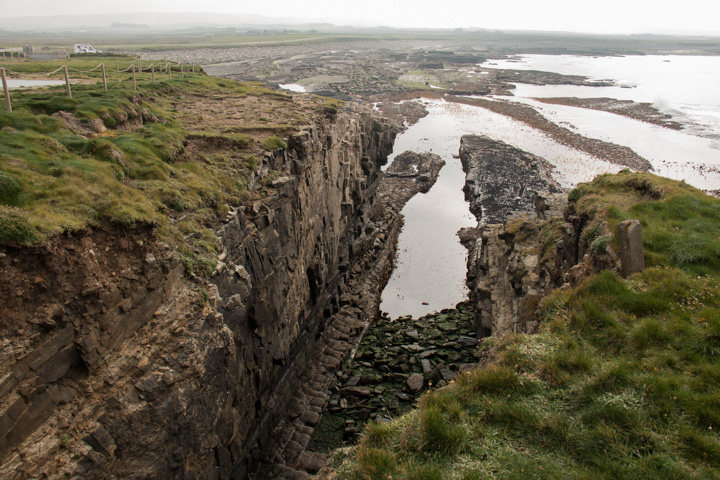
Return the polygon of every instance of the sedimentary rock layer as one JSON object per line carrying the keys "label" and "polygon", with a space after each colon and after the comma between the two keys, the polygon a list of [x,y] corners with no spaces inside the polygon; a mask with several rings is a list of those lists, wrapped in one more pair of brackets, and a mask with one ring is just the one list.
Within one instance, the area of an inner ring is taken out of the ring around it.
{"label": "sedimentary rock layer", "polygon": [[314,346],[306,351],[310,359],[298,377],[300,381],[287,397],[291,399],[283,416],[276,426],[262,455],[262,462],[252,477],[262,479],[289,478],[304,478],[304,471],[316,471],[324,465],[324,456],[308,449],[311,436],[321,418],[341,365],[358,343],[378,312],[381,290],[389,274],[398,233],[402,223],[400,212],[407,201],[417,193],[427,191],[434,183],[444,162],[439,156],[429,153],[420,154],[405,152],[397,157],[387,171],[394,172],[381,178],[372,202],[367,205],[368,214],[363,229],[362,241],[358,245],[342,286],[342,294],[331,315],[325,317]]}
{"label": "sedimentary rock layer", "polygon": [[545,160],[501,142],[486,137],[463,136],[460,153],[466,175],[465,194],[478,221],[478,228],[460,232],[463,243],[469,248],[467,281],[470,291],[470,299],[476,308],[476,323],[478,336],[499,335],[504,333],[530,331],[534,328],[536,307],[542,295],[550,288],[562,283],[562,275],[554,265],[555,244],[550,245],[551,255],[545,255],[547,248],[541,243],[541,231],[554,226],[558,222],[551,219],[561,216],[565,197],[549,175],[550,168]]}
{"label": "sedimentary rock layer", "polygon": [[[127,232],[111,228],[61,237],[35,249],[2,247],[0,254],[4,274],[0,282],[1,295],[11,300],[3,314],[4,344],[0,367],[0,452],[0,478],[29,478],[78,475],[84,478],[243,478],[270,443],[272,429],[283,419],[320,335],[334,316],[353,301],[343,297],[354,267],[378,241],[369,206],[376,194],[381,164],[393,146],[394,131],[367,111],[348,111],[317,119],[315,125],[289,139],[288,148],[265,156],[262,166],[286,173],[269,184],[266,198],[231,212],[220,232],[222,250],[212,284],[186,278],[180,257],[156,242],[153,230]],[[33,320],[15,323],[8,312],[20,312],[24,304],[33,310],[22,316]]]}

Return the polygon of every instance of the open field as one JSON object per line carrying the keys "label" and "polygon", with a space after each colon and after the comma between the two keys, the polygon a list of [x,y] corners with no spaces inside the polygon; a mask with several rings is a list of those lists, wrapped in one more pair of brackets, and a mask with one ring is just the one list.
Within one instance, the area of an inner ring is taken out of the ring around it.
{"label": "open field", "polygon": [[161,51],[182,48],[203,48],[345,40],[421,40],[472,47],[476,50],[501,55],[520,53],[579,54],[583,55],[661,54],[665,53],[714,55],[720,53],[720,37],[676,37],[652,35],[597,35],[537,32],[494,31],[486,30],[438,30],[375,28],[339,28],[324,24],[305,26],[206,27],[151,28],[145,25],[135,29],[82,27],[76,28],[35,28],[24,30],[0,30],[0,49],[34,45],[38,49],[46,46],[52,48],[69,48],[75,43],[91,43],[97,48],[109,50]]}

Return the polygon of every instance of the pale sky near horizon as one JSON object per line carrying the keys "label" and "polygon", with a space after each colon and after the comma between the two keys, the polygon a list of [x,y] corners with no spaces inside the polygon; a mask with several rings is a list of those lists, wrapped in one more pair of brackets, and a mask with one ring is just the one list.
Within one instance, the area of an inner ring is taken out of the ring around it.
{"label": "pale sky near horizon", "polygon": [[126,0],[119,2],[76,0],[35,0],[22,2],[14,0],[0,0],[0,29],[4,18],[27,16],[101,14],[135,12],[199,12],[245,14],[256,14],[272,17],[289,17],[327,20],[344,24],[407,27],[445,28],[464,27],[604,33],[655,33],[720,35],[720,3],[715,0],[608,0],[598,1],[566,0],[512,0],[508,2],[473,0],[368,0],[349,2],[334,0],[272,0],[268,2],[239,2],[235,0]]}

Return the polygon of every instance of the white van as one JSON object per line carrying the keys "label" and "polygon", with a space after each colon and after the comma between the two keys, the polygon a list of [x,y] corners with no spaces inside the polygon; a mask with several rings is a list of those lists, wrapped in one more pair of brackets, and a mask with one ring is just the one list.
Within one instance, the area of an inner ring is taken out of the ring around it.
{"label": "white van", "polygon": [[89,44],[74,44],[74,53],[102,53],[102,52],[95,49]]}

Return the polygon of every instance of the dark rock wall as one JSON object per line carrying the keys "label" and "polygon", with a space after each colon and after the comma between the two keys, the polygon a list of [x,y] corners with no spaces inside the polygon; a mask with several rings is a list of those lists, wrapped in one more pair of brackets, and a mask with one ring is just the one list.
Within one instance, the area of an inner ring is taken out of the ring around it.
{"label": "dark rock wall", "polygon": [[478,337],[532,331],[536,324],[536,310],[540,299],[549,289],[558,286],[561,274],[555,267],[554,244],[552,255],[547,255],[541,240],[543,232],[554,225],[552,219],[562,215],[566,197],[550,176],[551,166],[543,159],[496,140],[481,136],[463,136],[459,154],[466,174],[465,195],[478,222],[478,228],[467,230],[463,235],[463,243],[469,248],[467,281],[470,291],[469,296],[476,309],[476,324]]}
{"label": "dark rock wall", "polygon": [[[214,280],[219,292],[225,324],[232,332],[239,360],[234,410],[245,412],[240,434],[234,437],[242,455],[254,459],[269,444],[272,426],[281,420],[301,373],[307,365],[324,320],[337,311],[349,267],[371,244],[365,235],[365,227],[369,224],[368,205],[372,202],[380,175],[379,165],[392,150],[394,132],[388,125],[372,119],[367,113],[353,116],[341,116],[291,138],[287,152],[279,151],[265,160],[274,169],[286,168],[293,174],[276,180],[277,195],[235,213],[220,233],[225,251],[221,272]],[[234,476],[241,478],[246,474],[248,465],[241,462],[235,466]]]}
{"label": "dark rock wall", "polygon": [[478,227],[462,231],[463,242],[469,250],[467,282],[470,292],[469,296],[476,309],[476,323],[478,336],[531,332],[537,327],[537,308],[542,297],[553,289],[566,285],[575,286],[590,274],[606,269],[617,269],[618,259],[611,246],[592,252],[591,244],[596,239],[609,238],[611,234],[604,223],[573,214],[575,207],[550,176],[551,166],[543,159],[488,137],[466,136],[462,138],[460,154],[466,175],[465,194],[478,221]]}
{"label": "dark rock wall", "polygon": [[352,111],[330,116],[290,139],[287,151],[277,151],[263,159],[266,168],[288,172],[273,181],[268,196],[248,207],[231,212],[219,234],[224,249],[211,285],[184,277],[180,258],[153,240],[152,231],[143,236],[118,231],[88,232],[63,238],[39,250],[0,248],[2,304],[3,351],[0,366],[0,478],[30,478],[63,476],[91,478],[243,478],[269,443],[270,432],[285,411],[325,320],[338,310],[349,265],[374,243],[365,230],[379,175],[379,165],[391,151],[395,132],[366,111]]}

